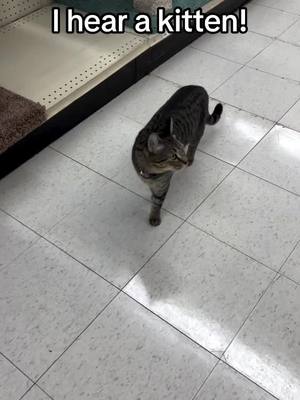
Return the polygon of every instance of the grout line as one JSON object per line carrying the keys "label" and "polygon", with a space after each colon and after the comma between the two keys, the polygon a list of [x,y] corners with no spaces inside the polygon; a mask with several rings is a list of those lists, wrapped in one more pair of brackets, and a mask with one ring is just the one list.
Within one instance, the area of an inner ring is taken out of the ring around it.
{"label": "grout line", "polygon": [[[289,126],[285,124],[280,120],[276,123],[276,127],[277,126],[288,129],[297,133],[300,133],[300,128],[298,129],[292,128]],[[299,100],[292,106],[291,107],[287,112],[288,113],[299,101],[300,103],[300,97]],[[285,113],[284,116],[286,115]]]}
{"label": "grout line", "polygon": [[[28,229],[34,233],[39,236],[35,243],[33,244],[18,256],[15,258],[13,262],[17,260],[23,253],[28,251],[34,244],[38,243],[38,241],[42,239],[43,240],[50,244],[69,257],[89,271],[96,275],[107,283],[112,286],[119,291],[120,291],[120,287],[119,287],[101,275],[93,269],[84,263],[80,260],[76,258],[46,236],[43,235],[36,231],[32,228],[21,221],[14,216],[10,214],[5,211],[2,212],[4,212],[10,217],[21,224]],[[50,233],[50,232],[55,226],[63,221],[70,213],[68,213],[68,215],[63,218],[49,230],[46,234]],[[6,269],[11,263],[7,264],[3,269]],[[2,271],[1,269],[0,272]]]}
{"label": "grout line", "polygon": [[38,384],[38,383],[52,367],[72,346],[75,342],[79,340],[83,333],[85,333],[88,329],[98,318],[111,304],[122,292],[118,290],[118,293],[114,296],[112,298],[102,309],[88,324],[75,338],[56,359],[52,362],[36,380],[35,383],[40,388],[41,388]]}
{"label": "grout line", "polygon": [[[282,269],[295,250],[300,242],[300,240],[297,241],[297,242],[287,257],[286,257],[278,271],[282,276],[281,270],[282,272]],[[289,279],[293,280],[290,278],[289,278]],[[283,276],[285,276],[284,274]]]}
{"label": "grout line", "polygon": [[[225,360],[221,358],[224,352],[219,356],[215,354],[193,339],[187,334],[183,332],[178,328],[146,306],[142,303],[141,303],[136,299],[126,292],[122,291],[122,293],[141,306],[141,307],[149,312],[157,318],[179,333],[179,335],[184,337],[190,342],[194,343],[198,348],[214,357],[217,361],[218,360],[213,368],[198,391],[191,400],[194,400],[197,395],[208,379],[209,377],[220,362],[224,363],[229,367],[234,370],[239,374],[245,377],[249,381],[253,383],[258,387],[270,394],[272,394],[262,387],[257,383],[249,378],[239,371],[233,367]],[[266,288],[264,294],[267,290]]]}
{"label": "grout line", "polygon": [[151,260],[161,249],[162,247],[166,245],[169,240],[175,235],[180,228],[184,225],[185,221],[182,221],[181,223],[170,235],[159,247],[147,260],[138,270],[126,283],[122,288],[121,290],[123,291],[126,286],[134,279]]}
{"label": "grout line", "polygon": [[[121,293],[126,296],[146,310],[167,325],[173,329],[178,332],[179,335],[185,337],[188,341],[193,343],[199,348],[213,356],[217,361],[215,365],[208,375],[205,380],[200,387],[191,400],[194,400],[201,390],[219,363],[223,363],[232,369],[263,390],[271,395],[275,398],[272,394],[262,387],[257,383],[230,365],[227,361],[222,359],[222,355],[226,352],[224,351],[221,356],[218,356],[211,351],[206,348],[186,334],[166,320],[159,315],[154,312],[136,299],[127,293],[122,290],[117,293],[103,309],[97,315],[87,326],[57,358],[52,363],[39,377],[26,393],[22,396],[20,400],[35,386],[42,390],[50,399],[54,400],[38,383],[42,378],[52,367],[71,347],[80,337],[101,315],[120,294]],[[273,279],[266,289],[261,297],[265,294],[271,284],[275,279],[274,277]]]}
{"label": "grout line", "polygon": [[226,361],[226,360],[223,359],[219,361],[221,362],[220,363],[226,364],[225,365],[240,375],[248,381],[255,385],[257,388],[261,389],[268,394],[275,400],[281,400],[273,394],[268,390],[259,385],[259,384],[246,375],[242,372],[238,370]]}
{"label": "grout line", "polygon": [[[1,266],[0,270],[0,274],[3,271],[12,264],[20,257],[30,249],[40,240],[40,236],[38,234],[31,230],[31,232],[35,233],[37,236],[28,246],[9,262]],[[15,221],[20,223],[19,221],[14,218],[9,214],[5,212],[5,211],[1,209],[1,213],[2,212],[7,216],[14,219]],[[29,229],[26,225],[22,224],[25,228]]]}
{"label": "grout line", "polygon": [[290,112],[292,108],[294,108],[299,101],[300,101],[300,96],[299,99],[285,112],[277,122],[277,124],[282,125],[280,126],[286,127],[290,129],[300,133],[300,130],[298,130],[290,128],[287,126],[279,122],[280,121]]}
{"label": "grout line", "polygon": [[[149,198],[145,197],[137,192],[125,186],[112,178],[110,178],[104,175],[90,167],[77,160],[66,154],[60,151],[53,148],[53,150],[78,164],[103,178],[109,182],[115,184],[121,188],[126,190],[134,195],[135,195],[151,204],[151,200]],[[183,218],[168,210],[164,208],[162,209],[172,216],[179,218],[178,219],[184,220]],[[48,231],[49,233],[53,228],[53,227]],[[73,211],[75,210],[72,210],[68,215]],[[57,224],[53,225],[56,226]]]}
{"label": "grout line", "polygon": [[298,286],[300,286],[300,283],[292,278],[288,277],[290,276],[285,275],[285,273],[283,272],[279,272],[281,278],[283,278],[289,281]]}
{"label": "grout line", "polygon": [[[38,379],[36,382],[37,383],[46,373],[63,355],[78,339],[92,324],[104,311],[115,299],[120,293],[124,293],[125,294],[139,304],[163,321],[178,331],[181,335],[185,336],[200,347],[209,352],[207,349],[196,342],[188,336],[159,316],[154,313],[142,304],[122,290],[121,289],[111,300],[97,315],[87,326],[72,342],[48,368],[44,372]],[[173,233],[165,242],[161,247],[167,242],[184,223],[184,220],[183,222]],[[210,352],[213,356],[221,360],[221,358]],[[280,277],[280,274],[275,275]],[[154,255],[154,254],[150,257],[151,259]],[[255,381],[254,383],[258,386]],[[200,228],[196,227],[194,227],[198,229]],[[149,261],[150,260],[148,260],[145,264]],[[266,289],[264,293],[265,293],[267,289]],[[261,388],[264,390],[266,389]]]}
{"label": "grout line", "polygon": [[272,39],[273,41],[278,37],[276,36],[271,36],[264,33],[255,31],[250,29],[248,29],[248,33],[249,32],[262,36],[266,38]]}
{"label": "grout line", "polygon": [[[207,199],[223,182],[233,171],[237,169],[241,170],[246,173],[254,176],[258,179],[265,180],[255,175],[241,169],[228,163],[228,165],[233,166],[232,170],[228,172],[218,184],[217,186],[212,189],[212,190],[188,216],[184,219],[178,216],[163,208],[164,211],[176,217],[182,221],[182,222],[177,228],[163,244],[157,250],[155,254],[160,250],[182,225],[186,222],[194,227],[210,236],[216,240],[228,246],[253,260],[267,268],[272,271],[279,272],[275,270],[262,262],[245,253],[237,248],[226,242],[197,226],[188,220],[191,216]],[[3,212],[20,223],[27,228],[43,239],[86,268],[108,283],[113,286],[118,290],[120,290],[120,288],[88,266],[70,254],[50,239],[36,231],[15,217],[4,210]],[[150,200],[146,199],[140,195],[112,180],[111,182],[115,183],[124,189],[136,195],[150,203]],[[138,271],[123,287],[124,288],[144,267],[150,260],[154,254],[146,261]],[[53,226],[47,233],[50,233],[52,229],[70,215],[71,211]],[[295,193],[290,192],[283,188],[270,182],[265,181],[275,186],[292,194]],[[96,171],[90,170],[94,172],[106,179],[108,179]],[[75,160],[71,159],[74,161],[89,169],[91,169]],[[291,280],[294,282],[291,278],[287,277],[286,278]],[[28,248],[24,251],[26,251],[30,248]],[[63,153],[60,154],[64,155]]]}
{"label": "grout line", "polygon": [[[297,44],[280,38],[285,33],[296,24],[300,21],[295,21],[286,29],[281,32],[279,36],[274,37],[270,36],[260,33],[254,31],[248,30],[251,33],[262,37],[270,40],[270,42],[247,61],[245,62],[241,62],[213,52],[206,49],[199,48],[194,45],[194,44],[197,40],[201,41],[201,37],[190,44],[188,47],[192,48],[199,51],[199,52],[203,52],[213,56],[218,57],[226,61],[237,64],[241,65],[246,66],[254,59],[262,53],[269,47],[275,43],[276,41],[293,46],[299,49],[300,45]],[[300,82],[296,80],[295,82],[299,83]],[[266,72],[262,70],[261,70],[259,71]],[[278,75],[273,74],[273,75],[278,76]],[[290,78],[285,78],[288,79]]]}
{"label": "grout line", "polygon": [[[290,42],[281,38],[281,36],[280,36],[276,38],[276,40],[282,43],[284,43],[295,47],[300,48],[300,44],[298,44],[294,42]],[[292,27],[293,27],[294,24],[290,26],[289,29]],[[284,31],[283,34],[286,32],[288,31]],[[299,22],[298,20],[297,22]]]}
{"label": "grout line", "polygon": [[265,295],[277,280],[280,276],[278,272],[270,281],[268,285],[266,287],[262,292],[255,304],[250,311],[244,320],[244,321],[236,332],[232,339],[227,346],[223,352],[221,356],[221,359],[225,358],[226,361],[226,353],[245,325],[254,313],[258,306],[260,302]]}
{"label": "grout line", "polygon": [[274,273],[278,273],[278,270],[275,269],[249,255],[241,250],[237,248],[231,244],[215,236],[211,233],[189,221],[186,221],[186,223],[190,225],[196,229],[204,233],[214,239],[230,248],[235,251],[239,253],[257,263]]}
{"label": "grout line", "polygon": [[220,359],[206,378],[202,385],[201,385],[199,389],[195,395],[191,400],[195,400],[198,395],[202,393],[201,392],[206,383],[209,379],[215,370],[218,366],[224,364],[236,373],[241,376],[249,382],[253,384],[258,388],[262,390],[271,396],[275,400],[280,400],[272,394],[267,390],[254,381],[250,378],[245,375],[240,371],[239,371],[222,359]]}
{"label": "grout line", "polygon": [[[220,242],[225,244],[235,250],[261,264],[272,271],[279,272],[269,266],[236,248],[230,244],[227,243],[189,221],[188,220],[191,216],[223,182],[233,171],[237,169],[242,171],[247,174],[251,175],[291,194],[295,195],[299,198],[299,195],[256,175],[244,170],[236,165],[236,166],[205,152],[201,150],[197,150],[231,166],[232,168],[214,188],[207,195],[194,210],[190,212],[186,218],[183,218],[163,208],[164,211],[179,219],[183,222],[174,232],[176,231],[186,222],[201,231],[209,235]],[[16,217],[2,208],[3,212],[34,233],[39,237],[34,242],[11,262],[15,261],[22,254],[28,250],[41,238],[48,242],[92,272],[120,291],[120,288],[112,283],[81,261],[77,259],[70,254],[50,239],[27,225]],[[89,169],[102,177],[128,191],[151,204],[150,200],[124,186],[110,179],[90,168],[71,158],[75,162]],[[50,233],[55,226],[59,224],[73,212],[73,210],[68,213],[52,227],[46,232],[46,234]],[[70,157],[60,152],[60,154],[69,158]],[[12,263],[10,263],[3,267],[5,268]],[[247,153],[248,155],[254,148]],[[264,137],[268,134],[267,132]],[[272,127],[268,132],[272,129]]]}
{"label": "grout line", "polygon": [[217,367],[220,363],[221,362],[223,361],[219,360],[218,361],[210,372],[204,380],[195,394],[191,399],[191,400],[195,400],[200,393],[202,389],[206,384],[206,383],[214,372]]}
{"label": "grout line", "polygon": [[195,400],[200,393],[202,389],[206,384],[209,379],[214,372],[218,365],[220,364],[221,360],[218,360],[218,361],[214,366],[210,372],[204,380],[202,384],[201,384],[199,388],[196,392],[195,394],[191,399],[191,400]]}
{"label": "grout line", "polygon": [[216,92],[232,78],[233,78],[234,75],[238,74],[241,70],[245,68],[245,65],[243,64],[239,66],[241,67],[239,68],[225,80],[212,91],[209,95],[209,97],[213,96],[215,92]]}
{"label": "grout line", "polygon": [[255,113],[251,111],[246,110],[238,106],[228,102],[226,102],[217,98],[212,95],[208,97],[212,100],[216,102],[221,102],[223,105],[231,107],[239,111],[249,114],[254,117],[271,122],[275,124],[276,124],[276,121],[272,120],[271,119]]}
{"label": "grout line", "polygon": [[200,204],[195,207],[189,214],[185,219],[185,222],[189,222],[188,220],[202,205],[219,187],[236,168],[234,165],[232,168],[220,181],[210,192],[207,196],[205,196],[203,200],[200,203]]}
{"label": "grout line", "polygon": [[[121,292],[126,295],[156,316],[161,320],[169,325],[179,332],[180,334],[184,336],[189,340],[195,343],[195,344],[211,354],[218,359],[220,360],[222,359],[195,341],[183,332],[155,313],[142,304],[125,292],[123,290],[133,277],[132,277],[121,290],[110,282],[108,280],[107,282],[116,288],[118,292],[109,302],[90,322],[80,333],[66,348],[51,364],[39,377],[35,382],[30,379],[35,384],[41,389],[43,389],[37,384],[40,380],[48,371],[80,337],[93,323],[118,296]],[[160,249],[162,247],[166,244],[177,231],[185,222],[190,223],[184,220],[182,223],[170,236],[160,247],[154,254],[152,254],[146,262],[137,273],[141,270]],[[90,270],[95,273],[95,272],[85,265],[64,251],[54,244],[55,247],[57,247],[76,261]],[[100,275],[96,273],[96,274],[103,279]],[[252,258],[252,257],[246,255],[247,257]],[[231,246],[225,243],[227,245],[230,247],[233,247]],[[198,227],[194,227],[200,230]],[[44,239],[48,241],[46,237]],[[51,244],[53,242],[49,241]]]}
{"label": "grout line", "polygon": [[213,95],[220,87],[224,85],[232,78],[233,78],[233,76],[240,72],[245,66],[244,64],[236,64],[239,65],[239,68],[231,74],[230,75],[227,79],[226,79],[213,90],[212,90],[210,94],[209,92],[209,97],[213,96]]}
{"label": "grout line", "polygon": [[297,16],[300,18],[300,14],[295,13],[291,12],[278,8],[263,4],[258,2],[250,3],[253,5],[259,6],[261,7],[268,8],[287,14]]}
{"label": "grout line", "polygon": [[213,158],[218,161],[225,164],[230,167],[234,167],[236,166],[235,164],[225,160],[215,155],[211,154],[204,150],[200,148],[202,146],[198,146],[200,147],[195,150],[199,153],[201,153],[208,156]]}
{"label": "grout line", "polygon": [[252,66],[247,64],[245,64],[245,67],[249,68],[249,69],[263,73],[274,77],[283,80],[287,81],[294,84],[298,86],[300,85],[300,81],[299,81],[295,79],[289,78],[284,76],[278,75],[274,73],[261,69],[257,67]]}
{"label": "grout line", "polygon": [[79,264],[94,274],[98,277],[105,281],[105,282],[119,291],[120,291],[120,287],[117,286],[117,285],[110,281],[108,279],[101,275],[97,272],[91,267],[90,267],[69,253],[54,242],[53,242],[49,239],[45,237],[41,237],[50,244],[52,245]]}
{"label": "grout line", "polygon": [[[258,117],[270,120],[271,119],[266,118],[242,109],[229,103],[226,103],[221,100],[214,98],[214,93],[230,79],[236,74],[240,72],[243,68],[247,68],[267,74],[277,78],[282,79],[300,86],[300,82],[296,80],[285,77],[280,76],[270,72],[267,72],[258,68],[255,68],[250,65],[249,64],[262,53],[266,50],[277,40],[281,41],[288,44],[293,45],[292,43],[282,41],[276,37],[271,37],[266,35],[262,35],[272,40],[267,46],[257,53],[241,67],[241,68],[234,72],[232,76],[211,92],[209,97],[215,100],[220,101],[225,104],[227,104],[239,109],[247,112]],[[277,123],[295,106],[300,99],[300,96],[295,103],[287,110],[285,114],[281,116],[278,120],[274,121]],[[280,37],[293,26],[300,21],[296,20],[288,27],[280,33]],[[232,61],[221,56],[211,53],[216,56],[227,60]],[[252,31],[251,32],[260,35],[262,34]],[[197,49],[201,52],[202,50]]]}
{"label": "grout line", "polygon": [[[221,102],[223,105],[231,107],[235,109],[246,113],[252,116],[284,126],[286,126],[278,122],[282,117],[277,121],[271,120],[271,119],[248,110],[246,110],[238,106],[233,104],[226,101],[221,100],[213,96],[214,90],[209,94],[209,99],[217,102]],[[162,80],[175,86],[180,89],[183,85],[179,84],[164,77],[162,77],[152,72],[146,76],[152,77],[151,76],[157,79]],[[142,126],[144,126],[146,122],[142,122],[137,120],[130,116],[123,114],[119,109],[115,113],[130,120]],[[247,66],[248,62],[250,62],[262,52],[272,44],[270,44],[258,53],[250,60],[245,64],[239,64],[243,67]],[[286,78],[282,78],[293,82],[300,85],[300,81],[295,81]],[[68,156],[50,145],[53,150],[60,152],[62,154]],[[238,70],[233,73],[233,74],[229,79],[236,73],[240,71]],[[268,73],[264,71],[259,71],[263,73],[268,74]],[[104,108],[98,111],[105,111]],[[300,100],[300,98],[296,102],[292,107]],[[110,104],[113,106],[110,102],[107,106],[108,108]],[[221,161],[227,162],[226,161],[221,159]],[[274,76],[278,78],[275,74]],[[218,56],[212,53],[213,55]],[[271,39],[273,38],[267,37]],[[76,161],[75,159],[72,160]],[[232,60],[227,60],[230,61]],[[207,154],[210,155],[212,154]]]}
{"label": "grout line", "polygon": [[30,388],[34,385],[34,380],[31,378],[21,369],[11,360],[1,351],[0,352],[0,356],[1,356],[8,362],[24,376],[32,383],[32,386]]}
{"label": "grout line", "polygon": [[126,296],[139,305],[145,310],[146,310],[157,318],[161,321],[165,323],[170,327],[179,333],[179,335],[184,337],[190,342],[191,342],[199,348],[203,350],[208,353],[216,359],[221,360],[220,356],[217,355],[212,352],[199,343],[194,339],[171,323],[167,320],[166,320],[161,316],[132,296],[126,292],[122,290],[121,293]]}
{"label": "grout line", "polygon": [[30,388],[25,391],[25,393],[23,393],[23,395],[18,399],[20,400],[24,399],[24,398],[31,390],[31,389],[35,387],[35,384],[33,384]]}
{"label": "grout line", "polygon": [[37,384],[34,385],[40,390],[46,394],[44,395],[46,395],[52,400],[56,400],[51,396],[41,387]]}
{"label": "grout line", "polygon": [[212,95],[222,86],[230,80],[234,75],[238,73],[243,69],[248,66],[251,61],[258,56],[270,46],[273,42],[273,41],[271,42],[259,52],[252,57],[247,63],[243,64],[243,66],[241,68],[234,72],[234,74],[228,79],[215,89],[211,94]]}
{"label": "grout line", "polygon": [[[149,73],[149,76],[155,77],[155,78],[163,80],[168,83],[172,83],[170,84],[175,85],[179,88],[183,87],[185,85],[177,83],[176,82],[166,78],[158,75],[155,73],[156,69],[160,68],[159,67]],[[177,53],[177,54],[181,54],[179,53],[181,52]],[[165,63],[161,64],[161,65],[165,65],[163,64]],[[166,63],[168,61],[167,59]]]}
{"label": "grout line", "polygon": [[[299,132],[297,130],[289,128],[284,125],[280,123],[250,112],[238,107],[228,103],[222,102],[223,104],[234,108],[240,111],[245,112],[256,117],[274,123],[271,127],[261,138],[243,157],[236,165],[232,163],[205,151],[201,149],[201,145],[197,150],[198,152],[203,153],[209,156],[230,166],[238,169],[255,177],[273,185],[294,195],[299,196],[298,194],[285,188],[270,181],[262,177],[244,169],[239,166],[244,160],[260,143],[270,132],[277,125],[293,130],[296,132]],[[108,181],[113,183],[135,195],[145,200],[151,204],[151,200],[137,192],[125,186],[119,182],[115,180],[104,175],[98,171],[92,168],[76,159],[61,151],[51,146],[49,146],[52,150],[68,158],[74,162],[84,167],[97,174]],[[186,220],[186,219],[163,207],[162,208],[164,211],[182,220]],[[220,100],[210,96],[210,99],[219,102]],[[123,115],[123,116],[130,120],[136,121],[131,118],[127,116]],[[51,229],[52,230],[56,225],[63,220],[59,220]],[[298,101],[290,107],[293,108],[296,103],[297,105]],[[282,119],[283,117],[279,118]]]}
{"label": "grout line", "polygon": [[[272,126],[270,128],[256,143],[239,161],[234,168],[242,170],[240,167],[239,167],[240,165],[248,156],[267,136],[276,126],[276,122],[274,122]],[[246,171],[243,170],[245,173]]]}
{"label": "grout line", "polygon": [[[209,93],[209,98],[213,92],[214,93],[217,89],[224,84],[238,72],[244,67],[244,65],[236,62],[230,61],[231,63],[236,65],[240,67],[229,75],[225,80]],[[179,84],[179,83],[166,78],[156,74],[154,69],[149,75],[150,75],[163,80],[174,85],[174,84],[180,87],[184,86],[184,84]],[[186,48],[191,48],[198,51],[199,53],[202,50],[196,49],[193,47],[190,46]],[[214,54],[210,54],[212,55],[215,57],[223,59],[222,58],[222,57]],[[182,50],[178,53],[176,54],[180,54],[182,51]],[[224,60],[228,61],[230,60],[226,60],[224,57]],[[209,54],[210,53],[204,52],[207,54]],[[165,61],[168,62],[168,61],[169,60]],[[166,63],[162,64],[163,65]]]}
{"label": "grout line", "polygon": [[37,388],[45,394],[50,400],[54,400],[55,399],[51,396],[43,389],[36,384],[33,385],[23,394],[19,400],[21,400],[25,398],[27,394],[29,394],[33,388],[34,390],[35,386]]}
{"label": "grout line", "polygon": [[[248,171],[237,165],[236,168],[237,169],[256,178],[261,180],[273,186],[297,197],[300,197],[300,194],[299,194],[281,186],[275,183],[254,173],[250,171]],[[247,154],[248,157],[248,155],[251,151]]]}
{"label": "grout line", "polygon": [[215,240],[229,247],[233,250],[239,253],[257,263],[264,267],[270,271],[276,274],[278,274],[288,280],[300,286],[300,283],[298,282],[281,272],[281,268],[282,268],[284,264],[291,255],[297,246],[300,242],[300,241],[294,246],[292,251],[289,254],[289,255],[279,269],[277,269],[273,268],[259,260],[237,248],[231,244],[215,236],[211,233],[200,227],[189,221],[186,221],[186,223],[209,236]]}
{"label": "grout line", "polygon": [[[208,50],[200,49],[192,45],[196,41],[193,42],[187,47],[196,50],[201,53],[201,52],[204,53],[208,54],[212,56],[220,58],[228,62],[242,66],[246,65],[245,64],[241,62],[232,59],[226,58],[226,57],[212,52]],[[200,38],[196,40],[201,40],[201,36]]]}
{"label": "grout line", "polygon": [[[259,118],[263,120],[269,121],[273,123],[277,123],[274,121],[268,118],[255,113],[244,109],[240,107],[222,100],[222,101],[217,98],[212,96],[212,92],[209,96],[209,99],[214,101],[217,102],[222,102],[223,105],[231,107],[239,111],[241,111],[255,117]],[[115,112],[120,116],[124,117],[131,121],[135,122],[143,127],[146,123],[137,120],[130,116],[123,114],[119,109]],[[183,87],[175,82],[174,82],[159,76],[153,75],[152,73],[147,76],[150,76],[155,77],[155,78],[177,86],[177,89]],[[66,154],[55,148],[50,145],[51,148],[56,151],[61,152],[61,154],[66,155]],[[101,109],[101,111],[106,111],[103,109]],[[225,162],[227,162],[224,160],[220,160]],[[108,105],[112,103],[108,103]]]}

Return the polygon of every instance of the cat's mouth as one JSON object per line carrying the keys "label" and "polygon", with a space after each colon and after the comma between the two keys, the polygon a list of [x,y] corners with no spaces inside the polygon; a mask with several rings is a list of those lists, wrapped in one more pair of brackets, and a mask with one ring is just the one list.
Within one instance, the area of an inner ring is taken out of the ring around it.
{"label": "cat's mouth", "polygon": [[184,163],[176,165],[174,167],[175,170],[180,170],[184,168],[188,165],[187,163]]}

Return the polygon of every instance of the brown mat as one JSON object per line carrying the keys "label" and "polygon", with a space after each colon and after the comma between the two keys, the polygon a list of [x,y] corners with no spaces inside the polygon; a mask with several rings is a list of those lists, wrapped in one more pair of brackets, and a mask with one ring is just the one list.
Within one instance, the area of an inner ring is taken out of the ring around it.
{"label": "brown mat", "polygon": [[2,153],[21,139],[31,132],[45,121],[46,117],[46,112],[45,107],[21,96],[7,90],[0,86],[0,154]]}

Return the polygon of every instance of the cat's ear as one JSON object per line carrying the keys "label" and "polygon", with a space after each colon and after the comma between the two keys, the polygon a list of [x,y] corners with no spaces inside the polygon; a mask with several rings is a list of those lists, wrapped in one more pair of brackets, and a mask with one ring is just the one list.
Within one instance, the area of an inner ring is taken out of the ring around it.
{"label": "cat's ear", "polygon": [[184,151],[186,155],[188,153],[189,145],[188,143],[185,147],[184,145]]}
{"label": "cat's ear", "polygon": [[148,139],[148,149],[150,153],[158,154],[159,153],[164,149],[164,145],[162,142],[162,141],[157,133],[151,133]]}

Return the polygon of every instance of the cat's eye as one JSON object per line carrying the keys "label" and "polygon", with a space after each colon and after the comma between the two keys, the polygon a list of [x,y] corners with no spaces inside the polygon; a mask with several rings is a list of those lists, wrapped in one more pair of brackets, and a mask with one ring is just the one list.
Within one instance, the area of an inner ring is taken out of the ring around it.
{"label": "cat's eye", "polygon": [[176,160],[177,158],[176,154],[173,154],[171,157],[172,160]]}

